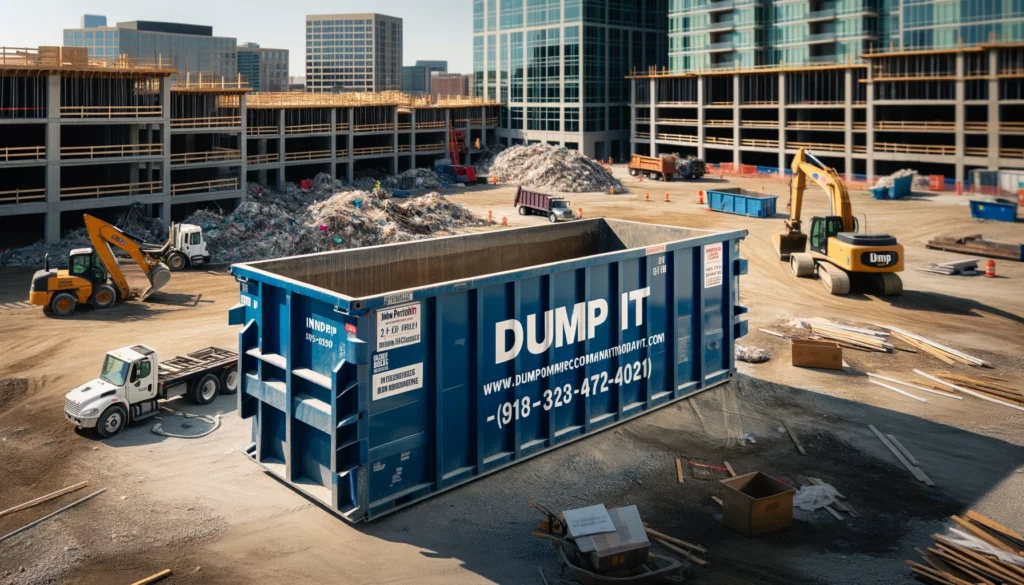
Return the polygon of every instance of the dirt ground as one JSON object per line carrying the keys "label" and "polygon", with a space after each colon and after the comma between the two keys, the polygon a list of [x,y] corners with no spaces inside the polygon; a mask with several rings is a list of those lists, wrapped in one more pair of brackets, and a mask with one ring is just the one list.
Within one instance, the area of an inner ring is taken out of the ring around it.
{"label": "dirt ground", "polygon": [[[868,370],[910,380],[912,369],[967,371],[922,354],[845,352],[847,372],[791,368],[788,341],[759,332],[760,327],[785,332],[790,319],[813,316],[902,327],[991,361],[994,374],[1017,382],[1024,371],[1024,264],[998,261],[999,278],[938,276],[912,268],[965,256],[925,249],[924,242],[935,235],[982,233],[993,240],[1024,242],[1024,225],[971,220],[966,196],[919,194],[900,201],[876,201],[861,191],[852,194],[864,231],[893,233],[906,248],[905,294],[894,299],[860,295],[833,298],[816,281],[797,279],[775,258],[769,235],[782,229],[783,215],[759,219],[709,212],[696,202],[697,190],[735,184],[780,195],[779,212],[786,212],[787,185],[772,179],[640,183],[616,168],[633,193],[567,195],[583,214],[699,228],[749,230],[741,249],[750,273],[741,278],[740,304],[749,308],[749,333],[740,343],[770,350],[775,358],[761,365],[741,364],[735,381],[410,507],[368,525],[349,526],[264,473],[241,453],[250,442],[251,422],[237,418],[235,397],[222,397],[204,408],[176,399],[167,404],[173,410],[222,416],[222,426],[209,436],[189,441],[151,434],[152,420],[135,425],[109,441],[74,431],[62,415],[64,392],[96,376],[105,350],[145,342],[167,357],[208,345],[237,347],[237,329],[227,324],[227,311],[238,299],[238,286],[223,267],[176,274],[167,288],[144,302],[131,302],[106,312],[83,311],[64,321],[45,317],[38,309],[2,308],[25,298],[31,270],[0,270],[0,510],[86,479],[89,487],[32,509],[0,517],[0,536],[102,487],[106,493],[0,545],[0,585],[58,583],[89,585],[130,583],[168,567],[175,573],[166,583],[539,584],[538,566],[556,583],[559,570],[551,545],[528,534],[539,518],[530,500],[558,510],[593,504],[635,504],[653,528],[707,547],[709,566],[690,571],[691,582],[711,584],[910,583],[904,560],[947,525],[949,515],[974,508],[1017,530],[1024,528],[1024,413],[976,399],[914,401],[867,382]],[[815,476],[837,487],[860,514],[839,522],[824,511],[796,511],[794,525],[785,532],[750,540],[725,528],[712,497],[722,488],[714,481],[675,481],[675,457],[715,463],[728,460],[737,472],[762,471],[798,486]],[[451,196],[484,216],[488,211],[514,225],[542,224],[543,218],[518,216],[512,206],[513,186],[477,186]],[[914,479],[867,428],[868,423],[899,437],[937,486],[930,489]],[[826,199],[810,187],[805,214],[827,214]],[[808,455],[800,455],[780,426],[783,419],[802,440]],[[184,418],[165,413],[164,427],[183,427]]]}

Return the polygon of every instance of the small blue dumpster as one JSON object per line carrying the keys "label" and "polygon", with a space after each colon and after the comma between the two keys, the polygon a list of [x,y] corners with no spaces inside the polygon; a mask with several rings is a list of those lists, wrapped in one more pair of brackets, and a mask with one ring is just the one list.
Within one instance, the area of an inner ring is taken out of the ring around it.
{"label": "small blue dumpster", "polygon": [[981,219],[1010,222],[1016,222],[1017,204],[1011,200],[1004,199],[989,200],[970,200],[971,217]]}
{"label": "small blue dumpster", "polygon": [[707,204],[711,210],[761,218],[769,217],[775,214],[778,195],[768,195],[750,191],[740,188],[727,188],[729,189],[711,190],[707,191]]}

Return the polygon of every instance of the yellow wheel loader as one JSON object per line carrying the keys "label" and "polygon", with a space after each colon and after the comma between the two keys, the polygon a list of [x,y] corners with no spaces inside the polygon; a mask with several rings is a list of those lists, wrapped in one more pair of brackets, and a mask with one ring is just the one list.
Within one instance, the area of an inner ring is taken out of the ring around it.
{"label": "yellow wheel loader", "polygon": [[69,255],[69,268],[65,270],[50,269],[48,258],[43,270],[37,271],[32,278],[29,302],[42,307],[56,316],[69,316],[78,305],[88,303],[98,309],[105,309],[131,296],[131,289],[113,254],[112,246],[119,248],[141,267],[152,285],[141,295],[141,299],[163,287],[170,280],[170,271],[158,255],[142,250],[144,243],[107,222],[89,215],[84,215],[85,225],[93,247],[72,250]]}
{"label": "yellow wheel loader", "polygon": [[[892,235],[859,233],[846,186],[834,168],[828,167],[804,149],[800,147],[792,163],[790,218],[785,224],[786,232],[773,235],[773,241],[781,261],[789,261],[793,273],[799,277],[818,277],[831,294],[844,295],[854,290],[892,295],[902,294],[902,281],[897,273],[903,271],[903,248]],[[829,216],[811,218],[809,235],[802,232],[801,214],[803,198],[808,176],[824,189],[830,198],[831,212]],[[816,164],[806,162],[808,157]]]}

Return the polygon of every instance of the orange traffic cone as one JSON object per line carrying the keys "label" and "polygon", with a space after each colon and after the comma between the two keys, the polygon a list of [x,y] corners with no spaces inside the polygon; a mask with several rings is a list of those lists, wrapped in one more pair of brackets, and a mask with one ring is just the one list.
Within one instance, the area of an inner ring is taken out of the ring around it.
{"label": "orange traffic cone", "polygon": [[583,208],[581,207],[580,206],[577,210],[578,215],[578,219],[583,219]]}
{"label": "orange traffic cone", "polygon": [[702,205],[705,203],[704,198],[704,191],[699,189],[697,199],[697,203]]}
{"label": "orange traffic cone", "polygon": [[664,199],[665,202],[670,202],[670,197],[668,192],[665,192]]}
{"label": "orange traffic cone", "polygon": [[996,265],[995,261],[990,259],[986,264],[986,268],[985,277],[996,277]]}
{"label": "orange traffic cone", "polygon": [[645,199],[644,197],[645,202],[649,202],[650,201],[649,192],[645,192]]}
{"label": "orange traffic cone", "polygon": [[508,227],[508,222],[507,217],[503,216],[502,218],[501,225],[505,227]]}
{"label": "orange traffic cone", "polygon": [[488,223],[493,223],[493,215],[492,211],[489,210],[488,212],[487,219]]}

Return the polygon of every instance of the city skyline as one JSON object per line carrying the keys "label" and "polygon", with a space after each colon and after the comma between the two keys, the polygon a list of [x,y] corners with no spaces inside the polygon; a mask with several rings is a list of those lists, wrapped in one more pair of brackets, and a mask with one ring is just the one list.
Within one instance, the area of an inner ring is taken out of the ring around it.
{"label": "city skyline", "polygon": [[[82,14],[105,15],[110,26],[120,22],[140,20],[162,21],[211,26],[216,36],[235,37],[239,44],[254,42],[266,47],[290,50],[289,70],[293,72],[305,72],[305,17],[309,14],[328,14],[350,12],[365,12],[366,4],[350,0],[302,0],[288,4],[288,16],[278,16],[279,4],[263,0],[255,0],[248,5],[246,14],[267,16],[240,18],[237,8],[226,4],[182,0],[171,5],[141,5],[123,0],[106,0],[85,3],[57,0],[49,11],[32,10],[28,5],[11,6],[6,10],[9,17],[0,22],[0,37],[6,46],[32,47],[63,44],[63,30],[79,27]],[[470,73],[472,66],[472,0],[447,0],[443,3],[451,9],[444,10],[413,0],[393,0],[373,6],[373,11],[405,20],[403,65],[412,65],[418,60],[447,60],[451,71]],[[54,20],[53,13],[62,15]]]}

